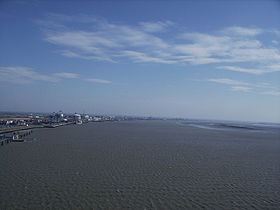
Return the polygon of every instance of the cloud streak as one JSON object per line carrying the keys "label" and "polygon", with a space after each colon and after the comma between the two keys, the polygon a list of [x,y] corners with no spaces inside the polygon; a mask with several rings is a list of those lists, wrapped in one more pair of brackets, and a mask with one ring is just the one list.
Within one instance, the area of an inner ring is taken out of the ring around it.
{"label": "cloud streak", "polygon": [[140,22],[139,24],[142,28],[143,31],[148,32],[152,32],[150,33],[156,32],[160,32],[165,31],[168,27],[173,25],[174,23],[170,21],[166,21],[162,22],[163,21],[160,21],[156,22]]}
{"label": "cloud streak", "polygon": [[65,72],[60,72],[62,73],[56,73],[52,75],[59,78],[71,79],[75,79],[80,77],[79,76],[78,74]]}
{"label": "cloud streak", "polygon": [[208,79],[208,81],[222,84],[231,85],[251,85],[248,83],[236,80],[234,80],[227,78],[215,78],[213,79]]}
{"label": "cloud streak", "polygon": [[234,80],[229,78],[211,78],[203,81],[206,81],[221,84],[225,85],[230,86],[230,90],[234,91],[245,92],[252,92],[259,93],[263,94],[270,95],[278,96],[280,92],[278,90],[277,92],[277,87],[275,87],[272,85],[268,83],[251,83],[238,80]]}
{"label": "cloud streak", "polygon": [[242,36],[255,36],[260,34],[264,32],[264,31],[258,28],[248,28],[236,26],[232,26],[234,27],[229,27],[224,29],[224,30],[221,31],[224,33],[230,35],[235,34],[233,35]]}
{"label": "cloud streak", "polygon": [[[69,16],[52,14],[45,20],[38,21],[44,28],[44,40],[61,48],[58,52],[62,55],[67,57],[108,62],[124,62],[147,63],[174,64],[188,64],[192,65],[213,64],[219,69],[257,75],[279,71],[280,68],[271,68],[271,66],[280,66],[280,50],[274,45],[270,45],[263,41],[259,35],[268,33],[276,37],[278,30],[272,29],[267,30],[254,27],[246,27],[234,26],[228,27],[209,33],[200,33],[192,31],[185,31],[179,30],[180,26],[170,21],[140,22],[134,25],[130,25],[119,23],[111,23],[103,19],[99,19],[86,16],[69,17]],[[84,24],[75,24],[74,28],[72,22]],[[243,67],[250,65],[250,68]],[[76,25],[84,25],[80,27]]]}
{"label": "cloud streak", "polygon": [[244,68],[237,66],[219,66],[215,68],[219,69],[233,71],[247,73],[258,75],[266,73],[275,72],[280,71],[280,65],[277,65],[273,66],[266,66],[262,68],[258,69]]}
{"label": "cloud streak", "polygon": [[86,81],[95,83],[108,84],[112,83],[112,81],[108,80],[101,79],[95,78],[90,78],[86,79]]}
{"label": "cloud streak", "polygon": [[[62,72],[50,74],[45,74],[39,73],[33,70],[32,68],[20,66],[9,66],[7,67],[0,67],[0,81],[3,82],[11,83],[16,84],[29,84],[37,81],[38,82],[49,82],[54,83],[59,82],[66,79],[79,79],[82,77],[78,74],[67,72]],[[94,83],[109,84],[113,83],[112,81],[103,79],[95,78],[87,78],[85,79],[81,78],[85,81]]]}
{"label": "cloud streak", "polygon": [[32,68],[19,66],[9,66],[7,67],[0,67],[0,81],[5,82],[19,84],[26,84],[31,83],[35,81],[48,82],[58,82],[62,79],[72,79],[80,77],[78,76],[80,75],[66,72],[51,74],[50,75],[39,73],[33,70]]}
{"label": "cloud streak", "polygon": [[276,96],[280,96],[280,91],[265,91],[263,92],[261,93],[263,94]]}
{"label": "cloud streak", "polygon": [[253,88],[241,86],[234,86],[230,88],[234,91],[248,92]]}

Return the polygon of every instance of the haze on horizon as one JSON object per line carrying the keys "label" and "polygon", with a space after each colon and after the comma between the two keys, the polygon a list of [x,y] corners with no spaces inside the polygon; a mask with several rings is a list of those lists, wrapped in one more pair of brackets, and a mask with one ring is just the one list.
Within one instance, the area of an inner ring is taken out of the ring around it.
{"label": "haze on horizon", "polygon": [[0,102],[0,111],[49,112],[58,111],[103,114],[214,119],[252,121],[261,121],[280,122],[280,2],[272,0],[263,1],[257,0],[233,1],[117,1],[75,1],[5,0],[0,2]]}

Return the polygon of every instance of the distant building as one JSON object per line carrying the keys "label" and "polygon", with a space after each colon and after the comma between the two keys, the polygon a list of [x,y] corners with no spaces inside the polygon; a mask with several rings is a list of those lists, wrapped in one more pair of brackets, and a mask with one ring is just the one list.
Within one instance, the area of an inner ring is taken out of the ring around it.
{"label": "distant building", "polygon": [[82,124],[82,119],[80,114],[75,113],[74,115],[74,119],[76,124]]}

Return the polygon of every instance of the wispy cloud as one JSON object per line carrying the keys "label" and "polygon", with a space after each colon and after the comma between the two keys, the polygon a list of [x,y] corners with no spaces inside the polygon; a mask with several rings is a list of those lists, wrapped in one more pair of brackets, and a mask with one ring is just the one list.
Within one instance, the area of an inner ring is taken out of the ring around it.
{"label": "wispy cloud", "polygon": [[276,29],[272,29],[271,31],[270,29],[270,32],[279,36],[280,36],[280,30]]}
{"label": "wispy cloud", "polygon": [[161,32],[165,30],[170,26],[174,24],[174,23],[170,21],[166,21],[162,22],[163,21],[159,21],[157,22],[140,22],[139,24],[142,28],[143,31],[150,32]]}
{"label": "wispy cloud", "polygon": [[247,92],[251,90],[253,88],[241,86],[234,86],[230,88],[235,91]]}
{"label": "wispy cloud", "polygon": [[[125,61],[149,63],[178,64],[185,64],[198,65],[214,63],[220,69],[229,70],[244,73],[261,74],[279,71],[268,67],[272,65],[280,65],[280,50],[274,45],[268,44],[262,40],[260,34],[270,33],[270,35],[277,36],[278,30],[272,29],[263,29],[255,27],[244,27],[236,26],[228,27],[209,33],[200,33],[192,31],[183,31],[178,24],[168,21],[141,22],[134,25],[130,25],[119,23],[111,23],[105,20],[87,16],[78,16],[72,17],[64,15],[54,14],[50,14],[47,19],[40,21],[41,26],[45,27],[44,33],[46,41],[60,47],[59,53],[64,56],[68,57],[109,62],[118,62]],[[75,24],[74,28],[72,22],[80,22],[84,24]],[[248,69],[241,65],[246,65],[250,64]],[[88,23],[89,27],[85,27]],[[227,63],[231,65],[224,65]]]}
{"label": "wispy cloud", "polygon": [[[103,20],[98,20],[94,19],[89,23],[92,24],[91,30],[84,30],[73,28],[68,28],[66,23],[65,27],[62,27],[60,22],[59,27],[51,26],[49,19],[46,24],[48,30],[45,30],[45,40],[53,44],[64,47],[60,54],[68,57],[72,57],[97,60],[106,61],[114,61],[118,58],[123,55],[123,51],[134,48],[140,52],[144,47],[148,50],[154,51],[160,49],[168,47],[168,45],[161,39],[149,33],[152,31],[154,32],[162,29],[170,24],[169,22],[143,23],[137,26],[131,26],[109,23]],[[62,18],[59,15],[59,21],[65,22],[69,22],[70,17],[67,16]],[[84,22],[84,19],[80,20]],[[55,24],[59,24],[56,21]]]}
{"label": "wispy cloud", "polygon": [[150,56],[149,54],[141,52],[125,50],[126,51],[121,51],[118,57],[130,57],[131,60],[138,63],[145,62],[150,62],[159,63],[170,64],[175,63],[177,62],[171,59],[165,59],[154,56]]}
{"label": "wispy cloud", "polygon": [[23,84],[25,83],[29,83],[33,81],[37,81],[56,82],[57,80],[57,78],[47,75],[39,73],[34,71],[30,68],[26,67],[15,66],[13,67],[0,67],[0,80],[6,82],[19,83]]}
{"label": "wispy cloud", "polygon": [[266,73],[280,71],[280,65],[277,64],[277,65],[266,66],[261,69],[241,68],[243,67],[235,66],[221,66],[215,67],[218,69],[220,69],[234,71],[247,73],[254,74],[258,75]]}
{"label": "wispy cloud", "polygon": [[213,79],[208,79],[208,81],[222,84],[233,85],[251,85],[248,83],[236,80],[234,80],[227,78],[215,78]]}
{"label": "wispy cloud", "polygon": [[82,54],[69,50],[62,50],[57,52],[66,57],[75,58],[79,58],[89,60],[103,61],[112,62],[116,62],[114,61],[110,58],[104,55],[103,57],[98,55],[99,56],[92,55],[88,55]]}
{"label": "wispy cloud", "polygon": [[[268,46],[265,46],[264,43],[259,40],[251,38],[243,37],[237,37],[233,35],[222,35],[220,34],[216,35],[197,33],[186,33],[180,36],[191,43],[186,44],[182,44],[182,43],[175,45],[175,50],[182,55],[188,55],[194,58],[190,57],[189,62],[193,64],[201,64],[214,63],[218,64],[223,63],[241,63],[245,64],[249,63],[254,66],[264,65],[268,63],[279,64],[280,54],[279,49]],[[201,59],[204,62],[200,62]]]}
{"label": "wispy cloud", "polygon": [[59,82],[66,79],[81,79],[90,82],[97,83],[108,84],[112,83],[112,81],[98,78],[89,78],[85,79],[80,76],[79,74],[67,72],[62,72],[50,74],[43,74],[36,71],[31,68],[27,67],[19,66],[11,66],[7,67],[0,67],[0,81],[3,82],[18,84],[29,84],[33,82],[50,82],[52,83]]}
{"label": "wispy cloud", "polygon": [[95,78],[90,78],[86,79],[86,81],[96,83],[109,84],[113,82],[109,80],[107,80]]}
{"label": "wispy cloud", "polygon": [[224,29],[224,30],[221,31],[224,33],[230,35],[247,36],[255,36],[260,34],[264,32],[262,29],[258,28],[252,28],[254,27],[249,28],[245,27],[233,26],[234,27],[229,27]]}
{"label": "wispy cloud", "polygon": [[79,78],[79,75],[74,73],[62,72],[60,73],[58,73],[52,74],[56,77],[70,79],[74,79]]}
{"label": "wispy cloud", "polygon": [[63,78],[78,78],[78,74],[69,73],[65,72],[52,74],[50,75],[40,73],[35,71],[31,68],[19,66],[11,66],[7,67],[0,67],[0,81],[5,82],[20,84],[25,84],[30,83],[34,81],[53,82],[57,82],[61,80]]}
{"label": "wispy cloud", "polygon": [[[274,86],[269,83],[254,83],[246,82],[238,80],[234,80],[229,78],[212,78],[208,79],[203,81],[205,81],[212,82],[229,86],[232,91],[248,92],[252,92],[264,94],[273,95],[277,96],[280,92],[278,90],[277,92],[277,87]],[[199,80],[202,81],[204,80]]]}
{"label": "wispy cloud", "polygon": [[261,93],[264,94],[269,95],[280,96],[280,91],[265,91]]}

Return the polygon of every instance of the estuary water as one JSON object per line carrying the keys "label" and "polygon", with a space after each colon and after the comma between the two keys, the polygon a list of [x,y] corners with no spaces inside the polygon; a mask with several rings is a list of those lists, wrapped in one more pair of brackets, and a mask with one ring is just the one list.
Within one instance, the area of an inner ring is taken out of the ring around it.
{"label": "estuary water", "polygon": [[140,121],[131,121],[92,123],[80,125],[71,125],[53,129],[49,128],[35,130],[30,137],[37,140],[20,143],[14,143],[0,147],[0,209],[110,209],[114,210],[119,209],[222,209],[280,209],[280,130],[265,125],[260,132],[251,132],[252,128],[246,129],[236,126],[228,127],[232,129],[204,129],[205,125],[195,127],[193,123],[189,124],[176,121]]}

